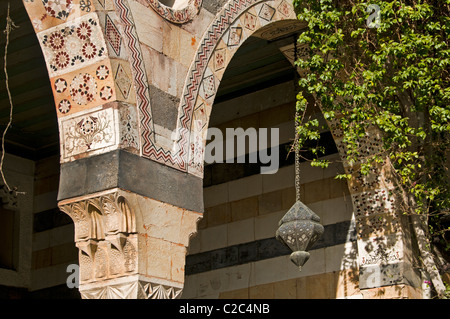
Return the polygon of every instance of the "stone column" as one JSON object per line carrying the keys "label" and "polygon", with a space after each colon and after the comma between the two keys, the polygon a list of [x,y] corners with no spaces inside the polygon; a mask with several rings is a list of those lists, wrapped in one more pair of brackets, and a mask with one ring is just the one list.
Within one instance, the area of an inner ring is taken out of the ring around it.
{"label": "stone column", "polygon": [[61,201],[58,206],[73,219],[75,226],[75,241],[79,251],[80,279],[80,292],[83,299],[131,299],[176,298],[180,296],[183,288],[184,278],[185,257],[190,237],[196,232],[197,222],[201,219],[202,214],[184,209],[117,188],[110,190],[76,198]]}
{"label": "stone column", "polygon": [[[357,235],[359,278],[359,287],[364,298],[420,298],[421,292],[421,282],[417,251],[414,250],[413,238],[410,220],[402,211],[402,201],[396,194],[392,170],[388,161],[383,164],[373,165],[367,175],[363,175],[360,171],[360,166],[366,158],[374,154],[383,154],[382,143],[380,132],[375,128],[369,128],[365,136],[359,139],[360,156],[354,163],[344,162],[345,172],[353,177],[348,182],[353,204]],[[329,123],[342,158],[346,158],[346,149],[342,141],[342,133],[337,122]]]}

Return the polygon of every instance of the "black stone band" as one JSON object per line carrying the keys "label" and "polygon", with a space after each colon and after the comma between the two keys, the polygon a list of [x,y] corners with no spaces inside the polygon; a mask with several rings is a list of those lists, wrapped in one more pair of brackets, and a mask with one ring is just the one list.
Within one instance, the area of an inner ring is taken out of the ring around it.
{"label": "black stone band", "polygon": [[[274,238],[269,238],[222,248],[214,250],[186,256],[185,275],[191,275],[195,274],[227,267],[235,266],[251,262],[256,262],[261,260],[289,255],[293,252],[287,247]],[[356,232],[354,222],[348,221],[323,226],[325,230],[323,235],[314,245],[311,250],[333,246],[356,240]]]}
{"label": "black stone band", "polygon": [[174,169],[156,162],[122,150],[116,150],[111,152],[78,160],[61,165],[60,180],[58,196],[58,201],[62,200],[95,193],[114,188],[120,188],[144,196],[179,207],[198,212],[204,212],[203,199],[203,182],[201,178]]}

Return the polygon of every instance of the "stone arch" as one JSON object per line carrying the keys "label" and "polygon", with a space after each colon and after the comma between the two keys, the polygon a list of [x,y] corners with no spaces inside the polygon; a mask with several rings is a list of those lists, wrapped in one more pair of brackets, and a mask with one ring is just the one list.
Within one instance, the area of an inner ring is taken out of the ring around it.
{"label": "stone arch", "polygon": [[[372,168],[368,175],[362,175],[358,169],[364,158],[382,150],[382,138],[377,128],[369,128],[365,136],[358,141],[362,156],[355,164],[346,161],[346,150],[338,119],[327,123],[335,142],[346,173],[351,176],[348,183],[355,216],[358,248],[358,263],[360,271],[360,289],[367,289],[393,285],[406,285],[405,294],[415,294],[411,289],[419,288],[417,272],[412,267],[414,260],[409,232],[408,222],[397,212],[401,204],[392,196],[393,184],[389,164],[381,165]],[[203,177],[204,152],[210,113],[223,73],[234,53],[250,35],[256,35],[265,25],[281,23],[287,32],[298,21],[291,3],[284,0],[270,1],[248,0],[234,0],[227,2],[206,31],[189,70],[179,108],[175,159],[179,163],[183,163],[181,169],[199,177]],[[256,18],[256,23],[252,24],[251,18]],[[289,51],[284,53],[289,59]]]}
{"label": "stone arch", "polygon": [[292,4],[285,0],[278,1],[244,0],[237,1],[232,0],[226,3],[223,9],[217,15],[205,33],[187,76],[179,107],[176,145],[174,146],[176,162],[181,163],[181,169],[197,176],[203,177],[203,152],[211,109],[215,95],[220,84],[220,80],[227,65],[236,51],[245,40],[263,27],[278,21],[292,21],[288,25],[294,25],[299,22],[296,17]]}

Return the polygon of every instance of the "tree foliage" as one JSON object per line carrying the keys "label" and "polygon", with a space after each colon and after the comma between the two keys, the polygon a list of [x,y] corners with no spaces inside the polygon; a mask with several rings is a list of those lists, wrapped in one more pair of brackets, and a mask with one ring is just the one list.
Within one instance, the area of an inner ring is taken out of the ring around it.
{"label": "tree foliage", "polygon": [[[442,222],[442,217],[449,213],[450,202],[448,169],[450,134],[450,89],[449,84],[450,46],[450,0],[395,0],[391,1],[329,0],[293,0],[299,20],[305,21],[308,25],[305,32],[300,35],[298,42],[309,46],[309,56],[299,58],[295,64],[308,72],[298,81],[302,92],[313,94],[321,108],[325,119],[338,121],[341,125],[348,163],[361,162],[360,171],[366,175],[375,164],[388,162],[394,169],[397,189],[403,193],[405,200],[404,213],[428,216],[430,240],[444,252],[450,250],[450,241],[448,235],[449,225]],[[368,132],[373,126],[382,133],[382,147],[380,151],[366,156],[359,142]],[[316,119],[301,118],[298,133],[301,145],[317,139],[320,127]],[[301,115],[309,105],[303,93],[298,93],[297,110]],[[325,168],[329,163],[318,158],[311,163]],[[320,149],[315,149],[313,153],[320,154]],[[350,177],[344,174],[337,177]]]}

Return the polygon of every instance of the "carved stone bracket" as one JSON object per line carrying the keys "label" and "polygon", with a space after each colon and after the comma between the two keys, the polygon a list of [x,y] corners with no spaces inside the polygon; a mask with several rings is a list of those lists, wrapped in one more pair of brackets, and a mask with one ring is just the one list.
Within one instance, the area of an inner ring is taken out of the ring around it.
{"label": "carved stone bracket", "polygon": [[197,224],[203,215],[119,189],[114,189],[109,191],[60,202],[59,208],[71,217],[75,225],[75,243],[79,250],[80,280],[80,292],[83,298],[119,298],[124,299],[133,298],[177,298],[181,293],[184,282],[184,274],[185,258],[190,236],[197,232]]}
{"label": "carved stone bracket", "polygon": [[76,245],[79,249],[80,277],[81,283],[90,282],[136,273],[137,267],[137,239],[135,217],[125,197],[116,192],[63,205],[60,205],[60,209],[71,217],[75,225],[75,239]]}

